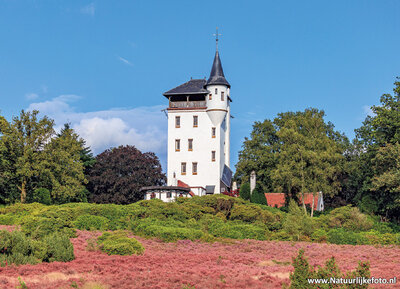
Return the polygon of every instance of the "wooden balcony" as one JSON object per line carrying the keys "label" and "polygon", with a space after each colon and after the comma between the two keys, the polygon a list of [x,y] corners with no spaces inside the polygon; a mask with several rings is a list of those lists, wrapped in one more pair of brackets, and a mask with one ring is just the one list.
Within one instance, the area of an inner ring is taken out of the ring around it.
{"label": "wooden balcony", "polygon": [[206,108],[206,101],[170,101],[169,104],[169,109],[193,109],[202,108]]}

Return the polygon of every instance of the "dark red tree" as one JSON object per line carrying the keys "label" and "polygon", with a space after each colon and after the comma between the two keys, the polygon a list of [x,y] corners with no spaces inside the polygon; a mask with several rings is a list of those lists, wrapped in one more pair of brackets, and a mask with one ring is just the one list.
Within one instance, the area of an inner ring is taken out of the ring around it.
{"label": "dark red tree", "polygon": [[143,199],[144,195],[139,191],[142,186],[154,186],[165,185],[166,177],[162,170],[158,157],[152,152],[143,153],[133,146],[127,146],[120,146],[117,148],[111,148],[96,156],[96,162],[90,170],[88,178],[89,182],[88,186],[90,192],[88,200],[97,203],[107,203],[126,204],[138,201]]}

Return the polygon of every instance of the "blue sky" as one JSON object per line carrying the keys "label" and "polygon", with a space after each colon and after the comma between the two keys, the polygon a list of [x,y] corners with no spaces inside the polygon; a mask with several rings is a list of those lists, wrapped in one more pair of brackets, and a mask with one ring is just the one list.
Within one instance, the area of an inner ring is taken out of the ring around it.
{"label": "blue sky", "polygon": [[156,151],[165,167],[166,151],[166,119],[161,110],[168,104],[162,93],[190,79],[208,77],[215,50],[215,41],[212,35],[217,25],[221,29],[220,54],[226,77],[231,84],[232,113],[235,117],[232,122],[232,158],[235,165],[244,137],[249,135],[254,121],[274,118],[278,112],[302,110],[310,106],[325,110],[328,120],[349,137],[354,138],[354,129],[360,126],[370,106],[379,103],[379,98],[383,93],[392,92],[394,78],[400,75],[400,1],[395,0],[277,1],[35,1],[0,0],[0,113],[9,119],[23,109],[38,109],[55,119],[58,127],[68,121],[87,140],[96,154],[111,146],[122,144],[133,144],[145,151]]}

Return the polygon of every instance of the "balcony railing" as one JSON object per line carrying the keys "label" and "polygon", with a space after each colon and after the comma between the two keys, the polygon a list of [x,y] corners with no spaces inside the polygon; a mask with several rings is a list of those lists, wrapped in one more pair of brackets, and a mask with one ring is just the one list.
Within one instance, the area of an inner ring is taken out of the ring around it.
{"label": "balcony railing", "polygon": [[169,108],[201,108],[206,107],[206,101],[180,101],[178,102],[170,102],[169,104]]}

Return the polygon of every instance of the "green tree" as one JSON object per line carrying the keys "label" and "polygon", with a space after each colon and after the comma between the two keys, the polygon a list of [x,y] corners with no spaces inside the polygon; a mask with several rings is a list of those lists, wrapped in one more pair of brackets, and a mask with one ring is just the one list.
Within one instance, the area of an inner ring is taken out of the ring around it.
{"label": "green tree", "polygon": [[85,188],[84,184],[87,183],[84,174],[84,164],[81,158],[82,154],[82,141],[76,133],[67,124],[64,127],[56,137],[52,138],[50,142],[46,147],[49,152],[49,156],[48,160],[49,166],[51,185],[51,192],[53,200],[58,203],[65,203],[76,199],[83,192]]}
{"label": "green tree", "polygon": [[22,203],[35,200],[34,191],[42,187],[50,191],[55,202],[64,202],[72,200],[78,194],[84,190],[83,185],[86,181],[83,173],[83,163],[81,157],[82,142],[71,128],[64,128],[59,135],[55,135],[54,122],[45,115],[42,119],[38,117],[39,112],[35,110],[26,112],[22,110],[19,117],[14,117],[10,123],[4,117],[0,117],[0,174],[1,178],[0,187],[1,202],[8,203],[16,201],[16,191]]}
{"label": "green tree", "polygon": [[242,184],[240,188],[239,193],[240,197],[245,200],[250,200],[250,186],[249,182],[246,182]]}
{"label": "green tree", "polygon": [[7,169],[6,180],[16,185],[20,192],[20,199],[23,204],[26,200],[27,196],[27,191],[32,191],[32,189],[38,182],[40,177],[48,174],[48,160],[47,162],[48,153],[45,149],[46,145],[50,142],[51,138],[54,133],[53,125],[53,121],[46,117],[38,120],[38,111],[26,112],[22,110],[19,117],[14,117],[10,124],[3,116],[0,120],[0,127],[1,141],[3,150],[3,157],[6,157]]}
{"label": "green tree", "polygon": [[239,153],[239,160],[236,166],[235,180],[236,179],[243,183],[247,182],[252,171],[254,170],[257,176],[257,179],[261,184],[265,192],[273,192],[272,179],[272,171],[277,162],[277,153],[279,149],[279,140],[276,134],[276,127],[273,122],[269,120],[266,120],[262,122],[255,122],[249,139],[246,137],[241,150]]}
{"label": "green tree", "polygon": [[[283,192],[294,198],[302,197],[307,192],[316,193],[321,190],[327,195],[333,195],[340,191],[340,176],[343,170],[344,154],[348,140],[344,135],[334,130],[333,124],[324,122],[325,112],[310,108],[302,112],[288,112],[279,114],[273,121],[256,122],[251,133],[251,139],[245,139],[242,150],[239,154],[239,160],[235,177],[239,179],[246,179],[252,170],[256,171],[258,180],[266,192]],[[305,205],[303,200],[303,207],[305,211]]]}
{"label": "green tree", "polygon": [[359,188],[355,198],[362,207],[368,205],[368,207],[375,208],[375,212],[386,218],[391,218],[399,222],[399,210],[400,188],[398,187],[399,169],[396,157],[399,157],[398,148],[400,141],[400,80],[398,77],[394,84],[393,95],[389,94],[382,95],[380,99],[380,105],[375,105],[371,107],[372,115],[367,116],[361,127],[355,130],[356,136],[355,145],[358,149],[356,165],[352,178],[358,180]]}
{"label": "green tree", "polygon": [[267,205],[267,201],[261,185],[258,183],[257,182],[256,186],[251,194],[250,199],[252,203],[262,204],[263,205]]}
{"label": "green tree", "polygon": [[371,183],[371,191],[374,193],[379,194],[379,199],[377,200],[378,206],[382,211],[386,212],[387,217],[391,216],[395,218],[399,221],[400,219],[400,151],[400,143],[391,144],[389,143],[384,147],[380,147],[374,158],[372,160],[372,167],[374,171],[374,176]]}

